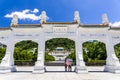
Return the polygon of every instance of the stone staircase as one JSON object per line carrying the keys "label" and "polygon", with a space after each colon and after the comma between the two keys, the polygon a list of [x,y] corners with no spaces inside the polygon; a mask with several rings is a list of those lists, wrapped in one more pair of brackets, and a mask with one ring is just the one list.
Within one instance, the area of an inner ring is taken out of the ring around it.
{"label": "stone staircase", "polygon": [[45,65],[46,66],[64,66],[64,61],[54,61],[50,62],[46,62]]}

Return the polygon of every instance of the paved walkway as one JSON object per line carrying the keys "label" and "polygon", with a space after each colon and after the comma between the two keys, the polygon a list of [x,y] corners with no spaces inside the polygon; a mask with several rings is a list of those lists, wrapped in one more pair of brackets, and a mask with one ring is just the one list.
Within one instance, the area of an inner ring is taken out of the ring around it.
{"label": "paved walkway", "polygon": [[[58,71],[54,72],[56,71],[50,72],[46,72],[43,74],[32,74],[32,72],[31,72],[33,68],[31,67],[17,67],[18,71],[18,72],[9,73],[5,74],[0,74],[0,80],[120,80],[120,74],[115,74],[106,72],[102,72],[102,71],[104,67],[88,67],[88,70],[91,71],[87,74],[77,74],[74,72],[60,72]],[[56,69],[57,68],[55,67],[47,67],[48,71],[50,69],[54,69],[52,68]],[[62,71],[63,67],[57,67],[58,68],[60,68],[57,70],[61,70],[59,69],[61,68]]]}

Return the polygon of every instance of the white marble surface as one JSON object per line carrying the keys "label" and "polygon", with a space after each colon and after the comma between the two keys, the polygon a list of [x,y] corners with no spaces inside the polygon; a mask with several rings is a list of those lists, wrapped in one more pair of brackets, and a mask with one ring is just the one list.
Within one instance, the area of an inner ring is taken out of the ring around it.
{"label": "white marble surface", "polygon": [[[31,40],[37,43],[38,43],[38,52],[37,61],[35,65],[35,67],[37,66],[42,67],[44,66],[44,62],[45,42],[48,40],[55,38],[67,38],[72,40],[75,42],[76,52],[76,61],[77,67],[76,72],[87,72],[85,64],[83,60],[82,49],[82,44],[87,41],[93,40],[97,40],[101,42],[105,43],[106,47],[107,54],[106,65],[106,71],[120,73],[120,64],[119,60],[116,56],[114,52],[114,45],[120,42],[120,31],[116,29],[112,29],[109,25],[105,27],[105,25],[107,21],[107,16],[105,15],[102,17],[104,18],[103,22],[105,23],[96,25],[97,24],[89,25],[79,25],[79,23],[73,24],[56,23],[52,24],[41,24],[41,27],[39,27],[36,25],[30,25],[23,26],[18,25],[17,27],[11,27],[11,29],[0,30],[0,41],[1,43],[6,45],[7,47],[5,56],[0,64],[0,67],[13,67],[14,65],[14,60],[13,56],[15,45],[16,43],[21,41],[24,40]],[[3,72],[8,72],[12,71],[13,68],[8,68],[10,69],[3,68],[5,69],[0,69],[0,72],[5,73]],[[42,14],[43,19],[40,19],[44,22],[46,22],[46,15],[44,11]],[[75,15],[77,19],[75,20],[79,21],[78,15],[78,11],[76,15]],[[43,70],[39,71],[42,72],[43,72]],[[35,71],[37,70],[35,69],[34,69]],[[16,25],[16,22],[15,23]]]}
{"label": "white marble surface", "polygon": [[[18,72],[9,73],[5,74],[0,74],[0,80],[120,80],[120,74],[115,74],[107,72],[102,72],[104,67],[104,66],[102,67],[87,67],[88,71],[91,71],[87,74],[77,74],[74,72],[57,72],[59,71],[55,72],[46,72],[42,74],[32,74],[33,67],[17,67]],[[65,68],[61,67],[47,67],[47,69],[51,70],[55,69],[53,70],[57,69],[62,70]],[[91,72],[92,71],[94,72]]]}

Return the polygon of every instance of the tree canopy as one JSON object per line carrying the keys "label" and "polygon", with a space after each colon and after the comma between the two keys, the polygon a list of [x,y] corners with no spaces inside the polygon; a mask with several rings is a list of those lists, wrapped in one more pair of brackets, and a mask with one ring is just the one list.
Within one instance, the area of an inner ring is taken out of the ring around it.
{"label": "tree canopy", "polygon": [[50,51],[55,50],[56,47],[64,47],[64,49],[70,51],[71,49],[75,49],[75,45],[74,41],[71,40],[67,38],[55,38],[51,39],[47,41],[46,42],[46,49],[49,49]]}
{"label": "tree canopy", "polygon": [[114,47],[116,56],[119,58],[120,61],[120,43],[116,44]]}
{"label": "tree canopy", "polygon": [[37,43],[30,40],[26,40],[28,41],[22,41],[15,44],[14,55],[14,59],[17,61],[23,60],[22,61],[24,60],[27,61],[34,61],[34,63],[37,59],[37,57],[38,51],[37,53],[38,49],[38,44]]}
{"label": "tree canopy", "polygon": [[85,61],[98,60],[105,60],[107,56],[106,49],[106,47],[104,43],[94,40],[95,41],[90,41],[83,43],[83,51],[84,59]]}

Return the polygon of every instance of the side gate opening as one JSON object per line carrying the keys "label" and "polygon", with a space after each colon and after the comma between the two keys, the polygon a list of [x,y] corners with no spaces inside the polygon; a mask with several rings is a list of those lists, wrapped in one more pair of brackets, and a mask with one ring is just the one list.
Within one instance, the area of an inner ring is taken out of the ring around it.
{"label": "side gate opening", "polygon": [[120,43],[116,44],[114,47],[115,53],[117,57],[119,60],[120,62]]}
{"label": "side gate opening", "polygon": [[[32,71],[34,64],[35,66],[36,59],[37,61],[38,48],[38,44],[37,43],[30,40],[25,40],[27,41],[21,41],[15,44],[14,55],[14,61],[16,66],[17,64],[17,71],[26,71],[27,65],[28,66],[32,66],[32,67],[28,67],[31,69],[27,69],[28,71]],[[23,70],[19,69],[19,65],[20,67],[25,66],[21,69]]]}
{"label": "side gate opening", "polygon": [[91,67],[92,65],[93,68],[101,66],[99,67],[103,67],[99,69],[100,68],[92,69],[89,70],[89,68],[88,71],[94,71],[92,70],[97,71],[104,71],[104,65],[106,64],[106,60],[107,56],[106,47],[104,43],[97,40],[89,40],[91,41],[84,42],[83,45],[83,53],[84,59],[86,66],[90,66],[87,68]]}
{"label": "side gate opening", "polygon": [[6,51],[6,48],[7,46],[1,43],[0,44],[0,64],[2,60],[5,55]]}

